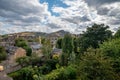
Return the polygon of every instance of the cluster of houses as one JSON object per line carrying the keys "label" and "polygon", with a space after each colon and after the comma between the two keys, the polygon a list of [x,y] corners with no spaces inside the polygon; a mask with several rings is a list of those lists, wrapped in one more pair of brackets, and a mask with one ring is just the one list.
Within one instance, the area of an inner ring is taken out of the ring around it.
{"label": "cluster of houses", "polygon": [[[5,49],[8,55],[8,58],[10,56],[16,57],[12,59],[16,59],[18,57],[22,57],[24,53],[25,56],[26,54],[26,52],[23,48],[15,46],[15,41],[17,38],[21,38],[27,40],[31,40],[36,38],[36,36],[32,35],[23,36],[19,35],[10,35],[5,38],[2,38],[0,44],[1,47],[2,45]],[[31,42],[29,43],[28,43],[30,47],[31,47],[33,52],[34,52],[40,48],[41,47],[43,46],[37,42]],[[21,54],[21,55],[20,56],[20,54]],[[14,55],[15,56],[13,56],[13,55]]]}
{"label": "cluster of houses", "polygon": [[[33,35],[34,34],[24,34],[26,35],[22,34],[24,35],[18,34],[10,34],[12,35],[8,35],[7,37],[1,38],[0,36],[0,46],[3,46],[5,49],[7,53],[7,60],[6,60],[1,63],[0,64],[0,71],[2,71],[6,69],[10,69],[9,68],[14,66],[18,63],[15,62],[17,58],[23,57],[26,56],[26,50],[23,49],[23,48],[15,46],[15,41],[17,38],[21,38],[27,40],[32,40],[38,38],[39,40],[39,42],[35,42],[35,41],[28,42],[28,44],[32,50],[32,53],[38,54],[36,55],[40,57],[44,55],[40,53],[42,53],[42,50],[41,37]],[[44,37],[48,39],[49,39],[52,45],[53,45],[53,48],[52,53],[51,51],[53,57],[56,56],[57,56],[61,55],[62,51],[61,49],[57,49],[55,46],[56,44],[56,40],[57,42],[58,38],[64,37],[64,35],[59,33],[53,33],[55,34],[51,34]],[[8,80],[13,80],[9,78]],[[1,75],[0,77],[1,79]]]}
{"label": "cluster of houses", "polygon": [[[8,66],[8,64],[10,64],[9,67],[12,66],[14,66],[12,65],[16,62],[15,61],[17,58],[26,56],[26,52],[23,48],[15,46],[15,40],[18,38],[22,38],[26,40],[32,40],[36,38],[38,38],[38,37],[37,37],[34,35],[24,35],[12,34],[14,35],[10,35],[6,37],[1,39],[0,46],[3,46],[4,47],[6,51],[8,56],[7,55],[7,60],[5,62],[4,61],[2,65],[6,65],[7,63],[7,67],[4,68],[7,68]],[[32,53],[35,53],[39,56],[44,56],[39,53],[42,53],[41,47],[42,48],[41,40],[40,36],[39,39],[40,42],[28,42],[28,44],[31,48],[32,49]],[[50,39],[51,43],[53,46],[52,54],[53,52],[53,54],[57,54],[60,55],[58,54],[63,52],[61,51],[63,50],[55,48],[55,46],[57,39],[61,36],[56,36],[52,35],[54,36],[47,36],[46,38]]]}

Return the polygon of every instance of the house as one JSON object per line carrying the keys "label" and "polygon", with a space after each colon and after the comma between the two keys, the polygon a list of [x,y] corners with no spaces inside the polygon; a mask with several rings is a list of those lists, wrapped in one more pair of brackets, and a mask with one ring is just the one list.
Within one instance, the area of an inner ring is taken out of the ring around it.
{"label": "house", "polygon": [[12,64],[13,63],[15,62],[17,58],[24,57],[26,56],[26,50],[22,48],[16,48],[14,52],[13,51],[12,55],[9,55],[9,60]]}
{"label": "house", "polygon": [[38,42],[30,42],[28,43],[31,48],[33,52],[35,52],[40,49],[42,48],[42,44],[41,44]]}
{"label": "house", "polygon": [[55,56],[59,57],[62,53],[62,49],[55,48],[54,50],[53,48],[51,55],[52,53],[52,57],[57,57]]}
{"label": "house", "polygon": [[0,71],[3,71],[4,69],[4,67],[2,66],[0,66]]}
{"label": "house", "polygon": [[20,47],[12,46],[6,45],[8,46],[4,46],[6,51],[9,57],[9,55],[14,55],[15,51]]}
{"label": "house", "polygon": [[16,38],[16,36],[10,35],[6,37],[1,39],[2,42],[14,42]]}
{"label": "house", "polygon": [[28,43],[31,49],[32,49],[32,53],[33,53],[40,57],[43,56],[42,51],[42,46],[43,48],[42,44],[41,44],[38,42],[30,42]]}
{"label": "house", "polygon": [[17,48],[14,54],[14,59],[16,60],[18,58],[27,56],[26,55],[26,50],[22,48],[18,48],[18,50]]}

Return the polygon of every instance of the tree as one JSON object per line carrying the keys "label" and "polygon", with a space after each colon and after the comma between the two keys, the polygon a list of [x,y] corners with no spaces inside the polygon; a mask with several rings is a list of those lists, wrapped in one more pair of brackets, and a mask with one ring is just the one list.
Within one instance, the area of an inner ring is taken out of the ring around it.
{"label": "tree", "polygon": [[77,53],[75,54],[79,53],[79,49],[78,42],[78,38],[75,37],[73,40],[74,49],[74,53]]}
{"label": "tree", "polygon": [[120,37],[118,38],[117,38],[107,41],[100,45],[100,49],[102,50],[104,54],[107,58],[111,58],[110,62],[111,61],[112,68],[113,68],[116,75],[120,76]]}
{"label": "tree", "polygon": [[5,60],[7,56],[7,54],[4,47],[0,46],[0,61]]}
{"label": "tree", "polygon": [[16,60],[16,62],[18,62],[22,67],[27,66],[30,64],[30,57],[26,57],[28,56],[24,57],[21,57]]}
{"label": "tree", "polygon": [[120,38],[115,38],[117,39],[114,39],[107,41],[100,45],[100,49],[104,52],[105,55],[113,58],[117,58],[120,57]]}
{"label": "tree", "polygon": [[81,52],[88,50],[86,49],[90,47],[97,48],[99,47],[100,46],[98,45],[103,43],[103,41],[108,40],[111,36],[112,38],[112,33],[109,29],[108,31],[109,26],[105,26],[104,24],[97,25],[99,24],[94,24],[92,27],[88,27],[86,32],[83,32],[82,38],[81,36],[79,40],[79,45]]}
{"label": "tree", "polygon": [[28,46],[27,41],[22,38],[17,38],[15,41],[15,45],[19,47],[23,47],[22,48],[25,46]]}
{"label": "tree", "polygon": [[91,48],[86,51],[88,52],[85,52],[83,56],[82,56],[80,61],[79,62],[78,66],[77,67],[78,75],[80,79],[78,80],[118,80],[120,79],[118,75],[114,72],[114,70],[111,65],[110,58],[107,58],[105,57],[100,49],[91,49]]}
{"label": "tree", "polygon": [[120,29],[114,34],[114,38],[120,38]]}
{"label": "tree", "polygon": [[56,44],[56,48],[62,49],[62,38],[61,38],[57,40]]}
{"label": "tree", "polygon": [[[66,34],[63,39],[62,42],[62,50],[63,52],[61,56],[60,61],[62,64],[66,66],[68,63],[68,61],[72,60],[70,59],[73,52],[74,52],[73,49],[74,51],[73,39],[71,35],[70,34]],[[64,61],[65,61],[65,62],[64,63]]]}
{"label": "tree", "polygon": [[18,71],[14,72],[8,75],[11,77],[15,80],[34,80],[33,76],[36,75],[38,75],[38,71],[34,68],[30,66],[23,68]]}
{"label": "tree", "polygon": [[50,40],[46,39],[45,39],[43,44],[42,51],[43,55],[45,56],[46,60],[50,59],[51,55],[52,47]]}
{"label": "tree", "polygon": [[76,70],[74,66],[70,66],[66,67],[62,67],[52,71],[52,72],[46,75],[45,76],[45,80],[76,80],[76,74],[77,76]]}
{"label": "tree", "polygon": [[73,39],[71,35],[70,34],[66,34],[63,39],[62,43],[62,47],[63,53],[67,53],[68,54],[72,53],[74,48],[73,43]]}
{"label": "tree", "polygon": [[26,46],[22,47],[26,50],[26,54],[27,56],[31,56],[32,54],[32,49],[30,47]]}

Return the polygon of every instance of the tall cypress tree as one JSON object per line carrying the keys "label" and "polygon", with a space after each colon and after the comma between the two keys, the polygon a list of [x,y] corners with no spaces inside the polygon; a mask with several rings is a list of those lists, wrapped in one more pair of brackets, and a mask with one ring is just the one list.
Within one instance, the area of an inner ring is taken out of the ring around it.
{"label": "tall cypress tree", "polygon": [[61,61],[62,65],[63,65],[67,66],[68,62],[69,61],[70,61],[71,56],[73,52],[74,47],[73,44],[73,39],[71,35],[70,34],[66,34],[63,39],[62,42],[62,48],[63,54],[61,56]]}
{"label": "tall cypress tree", "polygon": [[62,49],[64,53],[68,53],[68,54],[72,53],[74,48],[73,43],[73,39],[71,35],[70,34],[66,34],[63,39],[62,44]]}

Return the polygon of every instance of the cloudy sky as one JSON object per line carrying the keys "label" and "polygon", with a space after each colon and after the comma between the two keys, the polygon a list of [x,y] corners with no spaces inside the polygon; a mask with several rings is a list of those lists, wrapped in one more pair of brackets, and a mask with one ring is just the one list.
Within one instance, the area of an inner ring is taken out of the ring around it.
{"label": "cloudy sky", "polygon": [[94,23],[103,23],[109,25],[111,30],[116,30],[119,26],[120,28],[120,0],[0,0],[0,34],[4,34],[20,32],[29,31],[42,32],[46,32],[48,33],[60,30],[70,31],[69,32],[78,34],[85,30],[87,26],[91,26]]}

